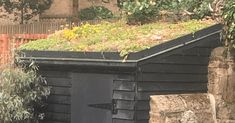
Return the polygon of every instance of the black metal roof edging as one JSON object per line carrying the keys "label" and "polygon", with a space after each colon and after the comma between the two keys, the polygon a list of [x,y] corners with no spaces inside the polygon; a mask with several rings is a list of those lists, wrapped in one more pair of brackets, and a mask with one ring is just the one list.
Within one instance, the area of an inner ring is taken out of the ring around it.
{"label": "black metal roof edging", "polygon": [[19,58],[26,63],[30,63],[33,59],[37,64],[58,65],[84,66],[110,67],[130,67],[132,68],[137,66],[137,63],[147,60],[152,58],[169,52],[173,50],[179,49],[199,42],[203,39],[207,37],[211,36],[215,34],[221,33],[222,29],[222,25],[221,24],[217,24],[212,26],[184,36],[168,41],[167,42],[139,52],[129,54],[127,59],[125,60],[124,61],[122,57],[120,57],[118,52],[77,52],[55,51],[22,51],[22,52]]}

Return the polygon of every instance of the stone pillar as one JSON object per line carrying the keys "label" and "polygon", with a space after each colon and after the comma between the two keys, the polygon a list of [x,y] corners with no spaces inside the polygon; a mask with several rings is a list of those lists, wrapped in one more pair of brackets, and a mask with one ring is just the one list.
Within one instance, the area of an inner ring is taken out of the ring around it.
{"label": "stone pillar", "polygon": [[215,98],[215,102],[216,116],[218,123],[235,123],[235,72],[234,68],[235,68],[234,64],[234,60],[230,57],[230,59],[226,58],[225,54],[225,48],[220,47],[215,49],[211,52],[211,57],[208,68],[208,93],[212,94]]}
{"label": "stone pillar", "polygon": [[211,95],[207,94],[180,94],[176,95],[161,95],[151,96],[150,107],[151,105],[150,118],[149,123],[214,123],[217,121],[214,117],[214,115],[211,103]]}
{"label": "stone pillar", "polygon": [[228,67],[227,72],[227,80],[226,84],[224,88],[225,90],[223,96],[223,98],[226,102],[231,103],[235,103],[235,73],[234,68],[235,68],[234,64],[234,60],[227,60],[226,62]]}

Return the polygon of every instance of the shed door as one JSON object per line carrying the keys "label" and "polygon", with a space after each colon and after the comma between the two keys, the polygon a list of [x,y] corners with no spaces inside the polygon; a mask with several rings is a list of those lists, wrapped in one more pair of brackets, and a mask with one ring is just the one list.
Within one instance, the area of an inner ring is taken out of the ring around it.
{"label": "shed door", "polygon": [[71,117],[72,123],[112,123],[112,111],[110,105],[111,107],[112,101],[112,96],[113,90],[112,92],[113,86],[112,88],[113,79],[113,75],[101,74],[78,73],[74,73],[72,77],[73,77],[72,84],[72,96]]}

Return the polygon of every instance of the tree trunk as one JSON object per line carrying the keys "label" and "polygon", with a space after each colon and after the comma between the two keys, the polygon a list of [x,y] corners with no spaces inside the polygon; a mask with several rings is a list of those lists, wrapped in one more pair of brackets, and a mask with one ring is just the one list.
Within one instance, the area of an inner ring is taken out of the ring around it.
{"label": "tree trunk", "polygon": [[77,15],[79,5],[78,4],[78,0],[73,0],[73,15],[77,16],[75,15]]}
{"label": "tree trunk", "polygon": [[21,20],[20,24],[24,24],[24,7],[22,7],[21,12]]}

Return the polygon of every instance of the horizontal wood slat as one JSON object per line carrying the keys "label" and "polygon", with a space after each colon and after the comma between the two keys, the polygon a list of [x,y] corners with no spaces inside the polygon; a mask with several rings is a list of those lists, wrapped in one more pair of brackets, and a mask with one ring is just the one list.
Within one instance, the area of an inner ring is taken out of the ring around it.
{"label": "horizontal wood slat", "polygon": [[138,83],[138,91],[148,91],[165,92],[170,92],[179,91],[183,91],[187,90],[194,91],[206,90],[207,88],[207,83],[181,83],[171,82],[167,83],[163,82],[162,83],[154,82],[150,83],[152,82],[144,82],[142,83]]}
{"label": "horizontal wood slat", "polygon": [[184,50],[181,52],[179,53],[177,53],[175,54],[182,55],[197,56],[210,56],[211,52],[213,49],[214,48],[204,47],[206,46],[202,47],[198,46],[199,47],[195,47],[191,49],[185,50]]}
{"label": "horizontal wood slat", "polygon": [[40,123],[69,123],[71,122],[65,121],[59,121],[47,120],[42,120],[44,121],[40,121]]}
{"label": "horizontal wood slat", "polygon": [[52,77],[48,77],[47,79],[46,77],[46,80],[49,86],[62,87],[71,87],[71,85],[72,87],[71,80],[70,78],[61,78],[55,77],[57,78]]}
{"label": "horizontal wood slat", "polygon": [[70,114],[71,112],[71,110],[70,105],[66,105],[56,104],[49,104],[47,107],[47,111],[50,112],[61,113]]}
{"label": "horizontal wood slat", "polygon": [[113,99],[122,100],[128,100],[133,101],[135,98],[135,92],[131,92],[119,91],[114,91],[113,95]]}
{"label": "horizontal wood slat", "polygon": [[143,101],[137,101],[135,106],[136,110],[149,110],[150,108],[150,104],[148,100],[146,101],[147,100]]}
{"label": "horizontal wood slat", "polygon": [[113,89],[115,90],[124,91],[134,91],[135,89],[136,83],[135,82],[121,81],[114,81],[113,85]]}
{"label": "horizontal wood slat", "polygon": [[114,114],[113,117],[115,119],[120,119],[133,120],[134,118],[134,113],[136,113],[132,110],[118,110],[117,114]]}
{"label": "horizontal wood slat", "polygon": [[69,123],[71,120],[71,115],[70,114],[58,113],[52,112],[54,113],[48,112],[44,113],[46,114],[46,116],[45,120],[50,120],[54,121],[65,122]]}
{"label": "horizontal wood slat", "polygon": [[71,97],[70,96],[56,95],[50,95],[48,98],[48,103],[56,104],[60,104],[69,105],[71,104]]}
{"label": "horizontal wood slat", "polygon": [[135,116],[137,120],[148,120],[149,118],[149,110],[146,110],[142,111],[137,111],[135,112]]}
{"label": "horizontal wood slat", "polygon": [[193,74],[207,74],[208,70],[206,65],[185,65],[169,64],[165,63],[167,64],[154,63],[150,63],[150,64],[143,65],[141,68],[142,73],[143,72],[160,73],[184,73],[188,74],[186,73]]}
{"label": "horizontal wood slat", "polygon": [[189,56],[177,55],[173,55],[162,59],[163,60],[155,60],[155,58],[151,58],[153,59],[149,60],[149,63],[162,63],[177,64],[196,65],[207,65],[209,61],[209,57],[201,56]]}
{"label": "horizontal wood slat", "polygon": [[55,86],[51,88],[51,94],[56,95],[70,96],[71,94],[71,88],[59,87],[55,87]]}
{"label": "horizontal wood slat", "polygon": [[117,100],[116,107],[116,109],[122,109],[126,110],[124,109],[129,110],[134,110],[135,106],[135,101],[129,101],[121,100]]}
{"label": "horizontal wood slat", "polygon": [[59,71],[57,70],[53,71],[47,70],[45,70],[39,73],[39,74],[43,76],[44,77],[49,78],[47,79],[53,78],[51,79],[55,78],[59,78],[57,79],[64,78],[70,79],[70,73],[66,71]]}
{"label": "horizontal wood slat", "polygon": [[155,81],[160,82],[190,82],[188,83],[193,82],[198,82],[205,83],[209,80],[207,80],[207,75],[205,74],[173,74],[175,73],[171,74],[157,73],[142,73],[138,76],[138,80],[140,81],[147,82],[157,82]]}
{"label": "horizontal wood slat", "polygon": [[156,91],[148,92],[138,92],[138,94],[136,96],[136,101],[146,101],[150,100],[150,96],[153,95],[159,95],[174,94],[180,94],[195,93],[205,93],[208,91],[206,90],[202,90],[198,91],[186,90],[186,89],[183,91],[179,91],[165,92],[154,92]]}
{"label": "horizontal wood slat", "polygon": [[113,122],[111,123],[134,123],[136,122],[132,120],[128,120],[118,119],[113,119]]}

